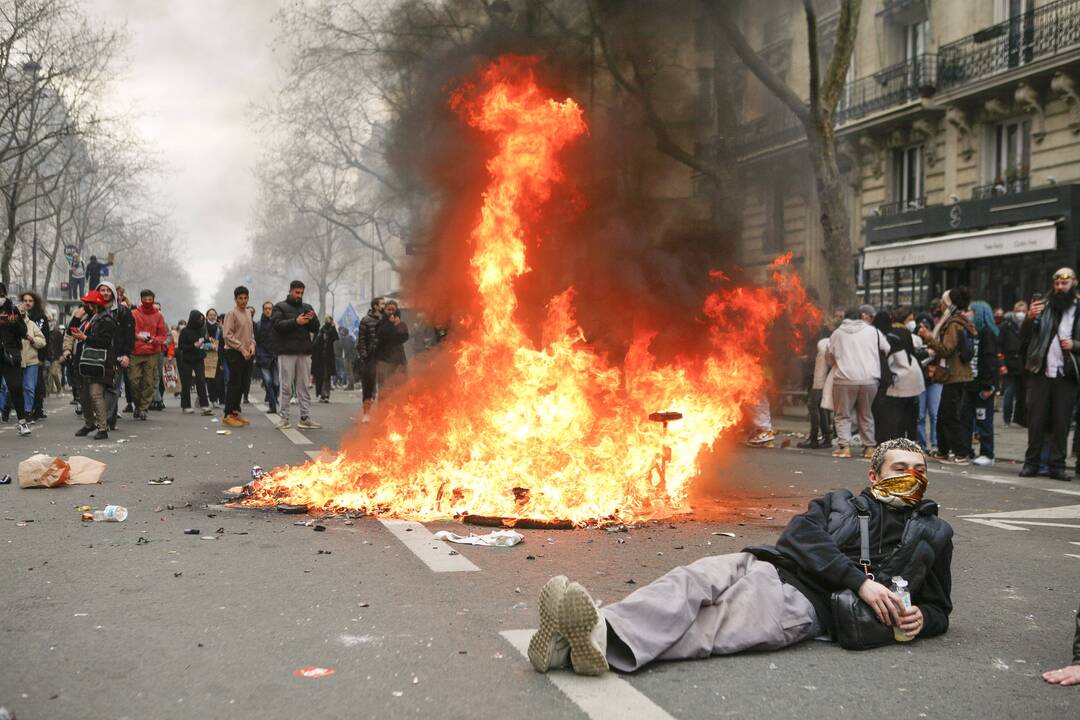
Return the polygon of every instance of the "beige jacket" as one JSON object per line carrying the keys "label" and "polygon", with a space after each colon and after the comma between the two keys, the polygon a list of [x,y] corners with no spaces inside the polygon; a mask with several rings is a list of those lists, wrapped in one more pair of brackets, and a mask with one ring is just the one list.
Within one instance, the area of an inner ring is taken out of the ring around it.
{"label": "beige jacket", "polygon": [[37,324],[28,318],[24,318],[30,340],[24,338],[22,342],[21,357],[22,367],[27,367],[39,364],[38,350],[46,346],[46,339]]}

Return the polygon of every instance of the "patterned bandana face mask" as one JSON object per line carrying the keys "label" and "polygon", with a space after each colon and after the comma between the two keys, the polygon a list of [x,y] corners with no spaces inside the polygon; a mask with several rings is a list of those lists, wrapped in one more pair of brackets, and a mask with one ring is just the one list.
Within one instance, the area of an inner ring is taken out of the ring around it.
{"label": "patterned bandana face mask", "polygon": [[912,470],[902,474],[880,480],[869,489],[876,499],[889,506],[900,509],[906,509],[917,505],[922,499],[928,483],[925,473],[916,470]]}

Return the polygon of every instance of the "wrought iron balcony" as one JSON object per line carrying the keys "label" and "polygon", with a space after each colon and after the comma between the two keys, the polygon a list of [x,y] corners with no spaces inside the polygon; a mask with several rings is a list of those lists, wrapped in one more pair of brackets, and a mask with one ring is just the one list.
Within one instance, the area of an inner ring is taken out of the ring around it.
{"label": "wrought iron balcony", "polygon": [[872,75],[858,79],[846,85],[842,93],[835,115],[837,124],[843,124],[882,110],[934,94],[936,86],[936,55],[924,54],[907,61],[888,67]]}
{"label": "wrought iron balcony", "polygon": [[1030,176],[1024,175],[1008,180],[1003,180],[988,184],[974,187],[972,191],[972,199],[985,199],[1003,195],[1024,192],[1030,189]]}
{"label": "wrought iron balcony", "polygon": [[738,132],[738,143],[737,152],[739,157],[746,157],[776,147],[788,144],[801,139],[805,136],[804,128],[796,116],[785,108],[754,119],[740,126]]}
{"label": "wrought iron balcony", "polygon": [[1052,56],[1068,48],[1080,47],[1080,0],[1057,0],[940,47],[939,52],[939,85],[942,90],[954,87]]}
{"label": "wrought iron balcony", "polygon": [[879,216],[885,217],[922,209],[926,207],[927,196],[925,195],[909,200],[896,201],[878,206],[878,212]]}

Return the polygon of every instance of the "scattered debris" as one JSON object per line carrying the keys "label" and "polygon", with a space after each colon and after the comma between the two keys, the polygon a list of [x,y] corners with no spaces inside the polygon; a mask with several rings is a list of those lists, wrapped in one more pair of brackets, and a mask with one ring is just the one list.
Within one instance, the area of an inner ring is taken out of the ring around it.
{"label": "scattered debris", "polygon": [[287,514],[305,514],[308,510],[307,505],[279,504],[275,506],[277,511]]}
{"label": "scattered debris", "polygon": [[294,676],[308,678],[319,678],[329,676],[335,674],[335,670],[331,668],[315,667],[306,667],[297,669],[293,673]]}
{"label": "scattered debris", "polygon": [[50,488],[65,484],[92,484],[99,483],[106,467],[105,463],[82,456],[73,456],[67,460],[42,454],[35,454],[20,463],[18,467],[19,484],[21,488],[45,487]]}
{"label": "scattered debris", "polygon": [[320,549],[316,551],[318,555],[327,555],[332,554],[332,551]]}
{"label": "scattered debris", "polygon": [[530,554],[526,556],[526,560],[535,560],[536,558],[535,556]]}
{"label": "scattered debris", "polygon": [[231,431],[229,430],[217,430],[216,433],[218,435],[231,435]]}
{"label": "scattered debris", "polygon": [[182,576],[182,571],[177,571],[173,573],[174,578],[178,578]]}
{"label": "scattered debris", "polygon": [[102,510],[94,510],[92,516],[94,522],[122,522],[128,517],[128,512],[125,507],[117,505],[108,505]]}
{"label": "scattered debris", "polygon": [[183,534],[188,535],[196,535],[200,534],[200,530],[197,528],[187,528],[183,530]]}
{"label": "scattered debris", "polygon": [[265,470],[261,467],[257,465],[251,467],[250,476],[252,481],[260,479],[267,474]]}
{"label": "scattered debris", "polygon": [[628,532],[628,527],[623,524],[618,524],[616,525],[611,525],[604,527],[605,531],[609,533],[613,533]]}
{"label": "scattered debris", "polygon": [[152,479],[147,481],[147,485],[170,485],[174,482],[174,478],[167,476],[162,476],[156,479]]}
{"label": "scattered debris", "polygon": [[470,533],[467,537],[445,530],[434,534],[435,539],[461,544],[477,545],[497,547],[511,547],[524,541],[524,535],[514,530],[497,530],[482,536]]}
{"label": "scattered debris", "polygon": [[326,526],[319,524],[315,524],[312,529],[316,532],[322,532],[326,531]]}
{"label": "scattered debris", "polygon": [[13,479],[10,474],[4,474],[0,479],[0,485],[4,485],[11,484]]}
{"label": "scattered debris", "polygon": [[150,540],[147,537],[143,536],[139,536],[136,541],[136,545],[140,545],[149,544]]}
{"label": "scattered debris", "polygon": [[636,581],[632,578],[625,581],[625,584],[632,585],[636,585]]}
{"label": "scattered debris", "polygon": [[207,535],[205,536],[201,536],[202,541],[203,540],[217,540],[216,536],[211,535]]}
{"label": "scattered debris", "polygon": [[737,536],[733,533],[729,532],[713,532],[712,535],[715,536],[723,536],[731,538],[735,538]]}

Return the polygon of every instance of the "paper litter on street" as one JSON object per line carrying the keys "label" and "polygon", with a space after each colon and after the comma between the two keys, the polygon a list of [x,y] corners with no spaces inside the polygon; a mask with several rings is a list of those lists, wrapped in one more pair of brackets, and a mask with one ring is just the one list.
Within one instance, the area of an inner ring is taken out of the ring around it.
{"label": "paper litter on street", "polygon": [[511,547],[524,541],[524,535],[514,530],[497,530],[483,536],[472,534],[465,536],[448,531],[440,531],[434,534],[435,539],[461,544],[500,547]]}

